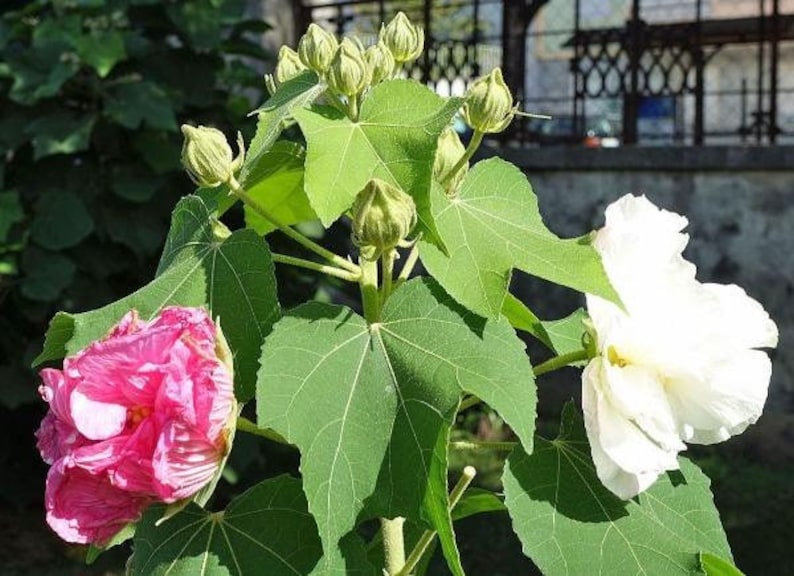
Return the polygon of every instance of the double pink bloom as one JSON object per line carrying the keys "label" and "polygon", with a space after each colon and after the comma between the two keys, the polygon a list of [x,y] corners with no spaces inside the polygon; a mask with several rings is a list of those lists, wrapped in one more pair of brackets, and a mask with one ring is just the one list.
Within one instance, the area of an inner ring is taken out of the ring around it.
{"label": "double pink bloom", "polygon": [[229,448],[228,433],[236,407],[231,370],[218,356],[215,325],[202,308],[169,307],[150,322],[141,322],[135,311],[129,312],[105,339],[64,360],[63,370],[45,369],[40,373],[44,383],[38,391],[51,406],[37,433],[39,452],[51,467],[47,477],[45,499],[48,523],[62,538],[70,542],[103,544],[127,523],[136,521],[148,505],[154,502],[171,503],[191,496],[213,478]]}

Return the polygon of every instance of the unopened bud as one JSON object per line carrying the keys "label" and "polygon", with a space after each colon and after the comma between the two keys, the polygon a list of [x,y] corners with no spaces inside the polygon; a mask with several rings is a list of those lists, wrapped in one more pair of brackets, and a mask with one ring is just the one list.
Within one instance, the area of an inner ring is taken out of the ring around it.
{"label": "unopened bud", "polygon": [[395,60],[393,55],[387,45],[382,41],[378,41],[378,43],[369,47],[366,51],[365,56],[372,76],[371,81],[373,85],[377,84],[386,79],[390,78],[394,71],[395,65]]}
{"label": "unopened bud", "polygon": [[490,74],[475,81],[467,92],[462,111],[464,119],[469,126],[483,133],[497,133],[503,131],[513,119],[515,111],[512,94],[503,79],[501,68],[495,68]]}
{"label": "unopened bud", "polygon": [[422,28],[411,23],[407,16],[401,11],[387,24],[382,26],[379,35],[379,40],[383,41],[390,50],[396,62],[400,64],[411,62],[417,59],[422,52],[424,47],[424,32]]}
{"label": "unopened bud", "polygon": [[243,136],[238,132],[238,143],[239,153],[234,159],[232,150],[222,132],[214,128],[202,126],[196,127],[184,124],[181,128],[184,138],[181,159],[183,165],[191,179],[198,185],[204,187],[213,187],[229,182],[242,166],[245,153]]}
{"label": "unopened bud", "polygon": [[451,127],[447,127],[440,135],[436,152],[434,166],[434,176],[438,182],[445,183],[448,191],[455,190],[465,176],[469,168],[468,163],[464,163],[456,173],[452,174],[453,169],[455,168],[465,152],[465,147],[461,141],[456,131]]}
{"label": "unopened bud", "polygon": [[297,52],[285,45],[281,47],[279,51],[275,74],[276,79],[279,83],[283,83],[297,76],[307,68],[301,60]]}
{"label": "unopened bud", "polygon": [[316,24],[311,23],[306,32],[300,40],[298,46],[298,51],[299,57],[304,65],[322,75],[328,69],[338,47],[338,42],[334,36]]}
{"label": "unopened bud", "polygon": [[360,93],[369,85],[371,77],[370,69],[360,47],[349,39],[345,38],[341,42],[327,71],[326,80],[330,88],[334,91],[349,97]]}
{"label": "unopened bud", "polygon": [[382,252],[395,248],[400,241],[406,238],[416,224],[417,218],[416,208],[412,197],[393,185],[378,179],[371,179],[358,194],[352,208],[353,216],[353,239],[365,259],[373,260],[379,257]]}

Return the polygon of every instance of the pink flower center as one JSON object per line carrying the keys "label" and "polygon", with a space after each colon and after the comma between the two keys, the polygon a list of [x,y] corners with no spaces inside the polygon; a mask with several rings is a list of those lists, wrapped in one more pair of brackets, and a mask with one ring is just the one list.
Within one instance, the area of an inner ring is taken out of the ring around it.
{"label": "pink flower center", "polygon": [[127,415],[127,420],[135,427],[152,413],[152,408],[147,406],[140,406],[129,409]]}

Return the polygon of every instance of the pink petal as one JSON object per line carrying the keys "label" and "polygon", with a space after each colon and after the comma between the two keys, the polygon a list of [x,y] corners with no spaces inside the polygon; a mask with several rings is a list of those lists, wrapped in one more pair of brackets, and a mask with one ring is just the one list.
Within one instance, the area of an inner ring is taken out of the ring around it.
{"label": "pink petal", "polygon": [[46,484],[45,503],[48,524],[60,537],[69,542],[102,544],[128,523],[137,520],[146,506],[150,501],[123,491],[113,487],[105,475],[93,475],[80,468],[68,466],[64,460],[59,460],[49,471]]}
{"label": "pink petal", "polygon": [[219,468],[225,446],[220,447],[210,442],[201,434],[179,422],[171,421],[164,427],[153,458],[154,484],[161,499],[166,502],[173,502],[187,497],[193,494],[210,481]]}

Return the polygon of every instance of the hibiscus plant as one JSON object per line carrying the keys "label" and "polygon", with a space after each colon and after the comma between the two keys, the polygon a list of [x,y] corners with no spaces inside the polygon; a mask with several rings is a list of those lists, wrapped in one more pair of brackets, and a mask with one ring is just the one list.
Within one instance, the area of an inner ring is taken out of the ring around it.
{"label": "hibiscus plant", "polygon": [[[453,523],[466,516],[507,512],[524,551],[544,574],[738,574],[705,475],[681,453],[688,443],[711,444],[738,434],[761,415],[770,377],[770,359],[760,348],[776,346],[778,329],[761,306],[737,286],[699,283],[694,265],[683,258],[686,219],[641,197],[625,196],[607,208],[604,228],[580,238],[560,239],[544,226],[531,186],[520,169],[496,157],[469,165],[485,134],[502,132],[519,112],[498,68],[472,84],[464,98],[438,96],[402,71],[423,52],[423,31],[401,13],[380,30],[377,43],[365,48],[357,38],[339,39],[312,24],[296,49],[282,48],[275,76],[266,78],[271,97],[256,111],[257,133],[247,147],[239,136],[236,151],[216,128],[185,125],[182,163],[200,189],[177,204],[156,277],[140,290],[99,310],[55,315],[36,363],[63,362],[41,371],[41,396],[51,407],[37,434],[41,455],[50,466],[46,489],[47,522],[66,541],[91,544],[93,553],[133,537],[128,574],[348,574],[401,576],[425,574],[431,550],[439,546],[452,574],[463,575]],[[252,433],[300,451],[300,477],[265,478],[220,510],[207,505],[237,433]],[[564,338],[508,291],[513,268],[586,294],[587,314],[573,317]],[[273,265],[295,266],[360,286],[361,312],[316,300],[282,311]],[[581,407],[566,405],[556,439],[535,436],[536,378],[569,364],[583,366]],[[448,486],[449,453],[460,449],[497,451],[505,455],[502,494],[468,487],[477,470],[468,465],[454,485]],[[477,404],[495,411],[515,435],[515,442],[453,442],[456,415]],[[352,254],[335,254],[295,226],[316,219],[326,227],[340,219],[351,228]],[[301,246],[299,255],[272,253],[266,237],[278,230]],[[548,347],[551,359],[532,365],[518,331]],[[238,201],[244,206],[245,227],[232,231],[220,219]],[[457,113],[473,132],[466,147],[451,127]],[[287,139],[285,129],[296,126],[302,142]],[[412,274],[419,260],[429,275]]]}

